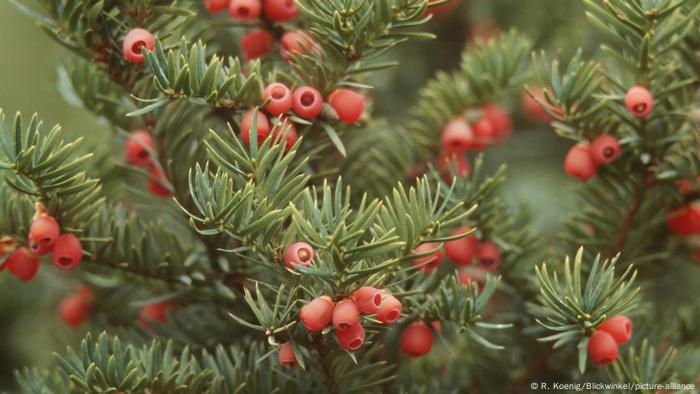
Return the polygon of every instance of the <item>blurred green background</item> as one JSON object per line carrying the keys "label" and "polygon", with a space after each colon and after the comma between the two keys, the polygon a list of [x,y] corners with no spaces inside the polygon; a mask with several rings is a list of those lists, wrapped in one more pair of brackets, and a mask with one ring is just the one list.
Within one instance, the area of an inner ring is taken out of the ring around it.
{"label": "blurred green background", "polygon": [[[555,48],[565,57],[581,46],[589,52],[595,39],[589,35],[580,0],[465,0],[458,11],[446,18],[431,22],[429,27],[439,35],[436,41],[409,44],[392,54],[403,65],[377,76],[377,112],[397,120],[405,117],[404,111],[416,97],[416,91],[436,69],[451,69],[458,63],[461,51],[471,30],[496,25],[504,29],[514,26],[536,41],[538,47]],[[0,53],[4,54],[0,66],[0,106],[8,117],[20,110],[27,117],[37,111],[48,126],[60,123],[69,136],[85,136],[89,147],[110,140],[108,129],[89,113],[64,101],[56,86],[57,68],[63,58],[72,55],[49,38],[27,17],[14,8],[7,0],[0,2]],[[13,384],[12,370],[26,365],[41,366],[49,362],[51,352],[61,350],[65,344],[74,343],[84,333],[71,331],[58,321],[55,310],[58,299],[70,290],[65,280],[55,280],[58,274],[43,270],[38,280],[26,284],[0,274],[0,390],[12,388]],[[505,191],[507,199],[516,205],[525,205],[532,209],[535,225],[550,236],[556,233],[559,221],[567,212],[572,182],[562,174],[561,163],[568,143],[557,137],[546,126],[528,123],[516,114],[519,120],[517,129],[508,143],[487,151],[488,167],[495,168],[505,161],[509,167],[509,182]],[[518,101],[516,97],[510,104],[511,108],[517,108]]]}

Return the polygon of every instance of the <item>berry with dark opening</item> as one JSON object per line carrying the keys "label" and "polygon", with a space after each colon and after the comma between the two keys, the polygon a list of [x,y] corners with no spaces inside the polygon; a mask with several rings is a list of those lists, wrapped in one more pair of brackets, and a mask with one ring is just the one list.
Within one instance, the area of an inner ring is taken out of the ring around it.
{"label": "berry with dark opening", "polygon": [[284,261],[286,266],[291,269],[295,269],[297,265],[299,266],[308,267],[310,266],[314,256],[314,250],[308,243],[302,242],[297,242],[287,247],[285,251],[284,257]]}
{"label": "berry with dark opening", "polygon": [[424,243],[415,248],[414,254],[418,255],[431,252],[427,256],[416,258],[411,260],[413,265],[420,266],[418,269],[426,273],[432,273],[435,269],[439,267],[442,259],[442,255],[439,249],[439,244],[430,242]]}
{"label": "berry with dark opening", "polygon": [[333,311],[332,321],[334,326],[337,331],[341,331],[346,330],[359,323],[360,315],[360,311],[352,300],[348,299],[344,299],[337,303]]}
{"label": "berry with dark opening", "polygon": [[484,270],[488,272],[494,272],[499,268],[501,260],[500,251],[498,246],[493,242],[489,241],[485,241],[478,245],[477,258],[479,267]]}
{"label": "berry with dark opening", "polygon": [[567,174],[571,176],[579,179],[585,182],[594,176],[597,171],[597,165],[592,156],[590,146],[586,143],[578,143],[571,148],[567,154],[564,161],[564,169]]}
{"label": "berry with dark opening", "polygon": [[636,117],[645,118],[650,115],[654,107],[654,99],[651,93],[647,88],[640,86],[635,86],[630,88],[625,97],[625,105],[629,112]]}
{"label": "berry with dark opening", "polygon": [[292,107],[295,113],[301,117],[307,119],[314,119],[321,113],[323,106],[323,99],[318,90],[308,86],[305,86],[298,88],[294,91],[293,96]]}
{"label": "berry with dark opening", "polygon": [[285,22],[294,19],[298,14],[299,10],[295,4],[295,0],[263,0],[263,12],[268,19],[275,22]]}
{"label": "berry with dark opening", "polygon": [[377,320],[385,324],[389,324],[393,323],[398,320],[402,312],[402,306],[401,302],[392,295],[385,292],[382,297],[382,301],[376,313]]}
{"label": "berry with dark opening", "polygon": [[298,364],[292,346],[290,342],[286,342],[280,346],[279,354],[278,359],[282,367],[289,369],[296,368]]}
{"label": "berry with dark opening", "polygon": [[474,134],[472,129],[465,118],[461,117],[452,119],[445,124],[441,132],[441,141],[444,152],[455,153],[462,153],[471,147],[474,142]]}
{"label": "berry with dark opening", "polygon": [[429,353],[432,347],[434,339],[433,331],[423,322],[419,321],[411,324],[404,329],[400,338],[400,346],[403,353],[409,357],[419,357]]}
{"label": "berry with dark opening", "polygon": [[365,331],[362,324],[358,323],[344,330],[336,330],[336,336],[341,347],[342,348],[348,351],[355,351],[359,349],[364,343],[365,339]]}
{"label": "berry with dark opening", "polygon": [[47,214],[42,214],[32,221],[30,228],[28,239],[28,247],[32,253],[38,256],[42,256],[48,254],[52,249],[56,241],[60,234],[60,228],[59,224],[55,218]]}
{"label": "berry with dark opening", "polygon": [[[444,250],[447,257],[453,262],[458,265],[466,265],[470,264],[476,255],[478,250],[478,241],[474,235],[467,235],[454,240],[448,241],[445,243]],[[468,233],[473,229],[469,227],[461,227],[451,232],[450,236],[455,236]]]}
{"label": "berry with dark opening", "polygon": [[233,19],[241,21],[250,21],[254,20],[258,18],[261,12],[262,7],[261,0],[230,0],[228,10],[229,14]]}
{"label": "berry with dark opening", "polygon": [[7,268],[10,273],[19,279],[26,282],[32,280],[36,275],[38,271],[40,263],[39,258],[35,255],[25,246],[14,251],[0,267],[0,272],[6,268]]}
{"label": "berry with dark opening", "polygon": [[313,300],[301,308],[300,313],[300,317],[303,325],[309,330],[315,332],[320,332],[331,323],[334,308],[334,304],[331,298],[327,296],[322,296]]}
{"label": "berry with dark opening", "polygon": [[631,320],[627,316],[621,315],[617,315],[607,320],[597,327],[597,330],[601,330],[610,334],[614,339],[618,345],[626,344],[631,338],[633,326]]}
{"label": "berry with dark opening", "polygon": [[125,148],[128,162],[134,165],[144,167],[151,163],[151,157],[149,151],[154,149],[154,143],[150,133],[143,131],[133,131],[126,140]]}
{"label": "berry with dark opening", "polygon": [[240,45],[245,60],[248,61],[260,58],[266,56],[272,51],[274,43],[274,35],[269,31],[262,29],[257,29],[246,32],[240,39]]}
{"label": "berry with dark opening", "polygon": [[618,345],[610,334],[604,331],[596,331],[590,336],[588,344],[588,353],[593,362],[597,365],[607,365],[613,363],[617,358],[619,351]]}
{"label": "berry with dark opening", "polygon": [[382,296],[379,290],[373,287],[368,286],[364,286],[354,291],[350,296],[350,299],[354,301],[357,307],[361,313],[368,314],[376,313],[380,306],[382,301]]}
{"label": "berry with dark opening", "polygon": [[82,247],[78,238],[74,235],[69,233],[59,236],[56,240],[52,250],[52,259],[53,263],[58,269],[65,270],[73,269],[80,264],[82,256]]}
{"label": "berry with dark opening", "polygon": [[143,52],[144,47],[148,51],[153,51],[155,44],[155,40],[153,34],[142,28],[134,28],[128,32],[123,41],[123,55],[126,60],[133,63],[142,63],[145,59]]}
{"label": "berry with dark opening", "polygon": [[591,144],[590,151],[592,157],[597,164],[609,164],[619,157],[620,149],[619,141],[613,135],[605,134],[595,138]]}
{"label": "berry with dark opening", "polygon": [[330,105],[333,107],[342,123],[353,124],[359,120],[366,106],[365,97],[361,94],[349,89],[337,89],[329,95],[328,100]]}
{"label": "berry with dark opening", "polygon": [[292,102],[293,102],[291,90],[285,85],[281,83],[272,83],[266,87],[263,93],[263,101],[271,100],[265,107],[265,109],[270,115],[277,116],[286,113],[292,108]]}

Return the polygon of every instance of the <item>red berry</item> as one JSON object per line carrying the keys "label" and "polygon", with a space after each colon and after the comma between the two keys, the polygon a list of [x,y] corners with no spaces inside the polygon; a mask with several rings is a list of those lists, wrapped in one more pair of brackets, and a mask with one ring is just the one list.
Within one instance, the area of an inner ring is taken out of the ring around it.
{"label": "red berry", "polygon": [[329,103],[333,107],[342,123],[353,124],[359,120],[364,110],[366,105],[364,96],[352,90],[346,89],[338,89],[331,93],[328,99]]}
{"label": "red berry", "polygon": [[615,160],[620,155],[620,150],[619,141],[613,135],[604,134],[595,138],[591,144],[590,151],[592,157],[597,164],[608,164]]}
{"label": "red berry", "polygon": [[299,11],[295,4],[295,0],[263,0],[263,12],[268,19],[275,22],[285,22],[293,19],[297,16]]}
{"label": "red berry", "polygon": [[359,349],[364,343],[365,337],[365,332],[363,326],[359,323],[344,330],[336,330],[336,336],[341,347],[348,351],[355,351]]}
{"label": "red berry", "polygon": [[443,128],[441,134],[441,141],[444,152],[455,153],[462,153],[471,147],[474,141],[474,134],[466,119],[462,117],[450,120]]}
{"label": "red berry", "polygon": [[402,306],[401,302],[392,295],[388,293],[383,293],[382,301],[376,313],[377,320],[385,324],[389,324],[393,323],[400,318],[402,311]]}
{"label": "red berry", "polygon": [[289,111],[292,107],[292,92],[288,87],[281,83],[272,83],[263,91],[263,100],[270,100],[269,104],[267,104],[265,108],[268,113],[274,116],[283,114]]}
{"label": "red berry", "polygon": [[38,271],[40,262],[38,257],[32,254],[28,248],[22,246],[22,248],[15,250],[0,267],[0,271],[7,268],[10,273],[23,281],[29,281],[33,279]]}
{"label": "red berry", "polygon": [[477,150],[482,150],[495,142],[497,135],[496,129],[489,119],[485,117],[482,117],[472,125],[472,129],[474,134],[474,142],[471,147],[472,149]]}
{"label": "red berry", "polygon": [[309,330],[315,332],[319,332],[329,325],[332,319],[334,307],[334,304],[330,297],[326,296],[322,296],[313,300],[301,308],[300,313],[300,317],[303,325]]}
{"label": "red berry", "polygon": [[548,104],[542,105],[538,101],[546,102],[543,87],[538,87],[531,89],[532,96],[524,91],[521,96],[521,105],[527,117],[534,121],[549,122],[553,120],[552,116],[547,112],[545,108],[552,108]]}
{"label": "red berry", "polygon": [[137,166],[146,167],[151,161],[149,150],[153,150],[154,144],[151,135],[145,131],[133,131],[127,139],[125,148],[128,162]]}
{"label": "red berry", "polygon": [[414,254],[418,255],[421,254],[427,253],[432,251],[432,253],[426,256],[418,258],[412,260],[412,264],[415,265],[420,266],[418,269],[426,273],[432,273],[435,269],[439,267],[442,259],[442,255],[439,249],[439,245],[436,243],[432,243],[424,243],[415,248]]}
{"label": "red berry", "polygon": [[632,334],[632,322],[627,316],[619,315],[607,320],[597,327],[597,330],[605,331],[612,336],[617,344],[620,345],[627,343],[630,339]]}
{"label": "red berry", "polygon": [[295,113],[301,117],[307,119],[314,119],[321,113],[323,104],[323,99],[318,90],[308,86],[303,86],[295,90],[293,94],[293,103],[292,107]]}
{"label": "red berry", "polygon": [[314,249],[308,244],[304,242],[297,242],[287,247],[285,251],[284,257],[285,265],[290,269],[295,269],[297,265],[305,267],[309,267],[310,266],[314,256]]}
{"label": "red berry", "polygon": [[348,299],[344,299],[336,304],[333,312],[332,321],[334,326],[337,331],[341,331],[349,329],[352,326],[359,324],[359,319],[360,311],[352,300]]}
{"label": "red berry", "polygon": [[227,9],[229,4],[229,0],[204,0],[204,5],[208,12],[214,13],[223,11]]}
{"label": "red berry", "polygon": [[38,256],[42,256],[48,254],[53,247],[56,240],[60,234],[60,227],[55,218],[46,214],[42,214],[35,219],[31,224],[28,239],[28,246],[32,253]]}
{"label": "red berry", "polygon": [[310,52],[317,52],[313,44],[314,41],[312,37],[306,33],[303,33],[299,31],[290,31],[285,33],[284,33],[281,39],[280,49],[282,58],[287,61],[291,61],[293,52],[298,52],[303,54],[307,54]]}
{"label": "red berry", "polygon": [[142,28],[134,28],[128,32],[123,41],[123,55],[126,60],[133,63],[142,63],[145,59],[143,52],[142,51],[144,46],[147,51],[153,51],[155,44],[155,40],[153,34]]}
{"label": "red berry", "polygon": [[298,138],[298,133],[295,124],[291,120],[286,117],[281,117],[280,119],[276,120],[276,124],[272,127],[272,133],[275,142],[279,142],[284,136],[285,140],[285,152],[288,152],[293,146],[296,142]]}
{"label": "red berry", "polygon": [[287,369],[296,368],[298,364],[297,360],[290,342],[286,342],[280,346],[279,354],[278,359],[282,367]]}
{"label": "red berry", "polygon": [[149,171],[151,176],[147,186],[151,193],[159,197],[164,198],[168,198],[172,196],[172,192],[167,186],[167,179],[165,175],[161,169],[155,166],[151,166]]}
{"label": "red berry", "polygon": [[[469,235],[457,239],[446,242],[444,248],[445,253],[451,261],[458,265],[466,265],[470,264],[477,253],[478,247],[478,242],[475,236]],[[466,233],[472,230],[470,227],[463,227],[453,230],[450,236],[455,236]]]}
{"label": "red berry", "polygon": [[371,314],[376,313],[380,306],[382,301],[382,296],[379,290],[373,287],[365,286],[356,290],[350,295],[350,299],[354,301],[360,312],[366,314]]}
{"label": "red berry", "polygon": [[654,99],[651,93],[647,88],[639,86],[633,86],[627,93],[625,99],[625,105],[629,112],[633,115],[640,118],[646,118],[652,111],[654,107]]}
{"label": "red berry", "polygon": [[471,171],[471,166],[468,160],[461,155],[453,154],[447,154],[443,153],[438,159],[437,167],[446,182],[451,183],[453,179],[453,174],[460,177],[469,175]]}
{"label": "red berry", "polygon": [[257,19],[260,15],[262,6],[261,4],[261,0],[231,0],[229,4],[228,10],[229,14],[233,19],[243,21],[251,21]]}
{"label": "red berry", "polygon": [[156,322],[163,325],[166,322],[168,309],[171,307],[171,303],[168,301],[159,302],[150,304],[143,306],[143,307],[139,314],[139,321],[144,328],[148,329],[152,328],[151,323]]}
{"label": "red berry", "polygon": [[683,236],[687,236],[700,233],[700,206],[694,205],[685,205],[668,213],[667,226],[673,233]]}
{"label": "red berry", "polygon": [[[240,123],[240,132],[241,138],[246,144],[250,144],[250,132],[253,127],[253,117],[256,113],[255,109],[246,112]],[[261,111],[257,111],[257,135],[258,145],[261,145],[264,140],[270,135],[270,125],[268,119]]]}
{"label": "red berry", "polygon": [[[462,0],[451,0],[446,3],[436,6],[430,7],[425,10],[424,15],[433,15],[437,18],[442,17],[446,15],[451,11],[457,8],[460,4]],[[428,4],[436,2],[440,0],[430,0]]]}
{"label": "red berry", "polygon": [[485,241],[478,245],[478,249],[477,256],[479,267],[488,272],[493,272],[497,270],[500,265],[501,259],[500,255],[500,251],[498,247],[495,243],[489,241]]}
{"label": "red berry", "polygon": [[415,322],[406,327],[403,331],[400,338],[400,346],[403,353],[410,357],[419,357],[429,353],[433,345],[434,337],[432,330],[421,321],[419,322]]}
{"label": "red berry", "polygon": [[573,146],[566,155],[564,163],[564,169],[567,174],[583,181],[587,181],[597,173],[597,166],[591,154],[590,146],[586,143],[580,143]]}
{"label": "red berry", "polygon": [[607,365],[613,363],[617,357],[619,352],[618,345],[610,334],[604,331],[596,331],[590,336],[588,344],[588,352],[593,362],[597,365]]}
{"label": "red berry", "polygon": [[58,311],[61,318],[69,327],[76,328],[83,324],[89,315],[92,309],[92,303],[90,299],[79,293],[77,293],[62,299],[58,307]]}
{"label": "red berry", "polygon": [[247,32],[241,37],[240,46],[245,60],[249,61],[263,57],[267,55],[272,51],[274,43],[274,38],[273,34],[266,30],[260,29],[256,29]]}
{"label": "red berry", "polygon": [[80,242],[75,235],[69,233],[59,236],[56,240],[52,252],[52,259],[53,263],[58,269],[65,270],[73,269],[80,264],[82,256],[82,247]]}
{"label": "red berry", "polygon": [[509,136],[512,131],[513,123],[511,116],[506,110],[497,104],[487,104],[481,108],[484,117],[490,121],[495,130],[495,138],[496,142],[502,141]]}

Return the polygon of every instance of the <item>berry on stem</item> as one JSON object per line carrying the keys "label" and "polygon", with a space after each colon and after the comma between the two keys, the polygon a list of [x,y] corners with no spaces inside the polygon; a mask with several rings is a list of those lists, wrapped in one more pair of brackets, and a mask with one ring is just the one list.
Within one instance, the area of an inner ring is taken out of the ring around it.
{"label": "berry on stem", "polygon": [[532,96],[526,91],[521,94],[521,105],[526,116],[533,121],[545,122],[549,122],[553,120],[545,108],[539,101],[545,102],[544,88],[540,87],[531,89]]}
{"label": "berry on stem", "polygon": [[285,22],[294,19],[298,14],[299,10],[295,4],[295,0],[263,0],[263,12],[268,19],[274,22]]}
{"label": "berry on stem", "polygon": [[393,323],[398,320],[402,312],[402,306],[401,302],[392,295],[385,292],[383,295],[382,301],[376,313],[377,320],[385,324],[389,324]]}
{"label": "berry on stem", "polygon": [[303,325],[309,330],[315,332],[319,332],[329,325],[332,319],[334,307],[334,304],[330,297],[326,296],[322,296],[313,300],[301,308],[300,313],[300,317]]}
{"label": "berry on stem", "polygon": [[497,270],[500,265],[501,259],[499,247],[493,242],[489,241],[486,241],[479,244],[477,254],[478,263],[479,267],[488,272],[493,272]]}
{"label": "berry on stem", "polygon": [[620,345],[627,343],[630,339],[632,334],[632,328],[633,328],[631,320],[626,316],[622,315],[618,315],[607,320],[597,327],[597,330],[605,331],[612,336],[617,344]]}
{"label": "berry on stem", "polygon": [[497,135],[496,129],[489,119],[485,117],[483,117],[478,120],[472,125],[472,129],[474,133],[474,142],[471,147],[473,149],[479,151],[494,143],[496,139]]}
{"label": "berry on stem", "polygon": [[125,147],[128,162],[137,166],[146,167],[151,161],[151,157],[149,151],[153,149],[154,145],[151,135],[145,131],[134,131],[128,136]]}
{"label": "berry on stem", "polygon": [[354,301],[360,312],[366,314],[372,314],[377,312],[382,302],[382,296],[379,290],[373,287],[368,286],[364,286],[354,291],[350,296],[350,299]]}
{"label": "berry on stem", "polygon": [[139,321],[142,326],[147,329],[152,329],[152,323],[156,322],[160,324],[164,324],[166,322],[168,309],[171,307],[171,303],[168,301],[159,302],[145,305],[142,309],[139,314]]}
{"label": "berry on stem", "polygon": [[434,335],[431,329],[426,324],[421,321],[410,324],[404,329],[400,338],[400,346],[403,353],[410,357],[419,357],[429,353],[432,347],[434,339]]}
{"label": "berry on stem", "polygon": [[33,279],[38,271],[40,263],[39,258],[35,255],[25,246],[14,251],[0,267],[0,272],[6,268],[7,268],[10,273],[25,282]]}
{"label": "berry on stem", "polygon": [[303,86],[295,90],[293,94],[293,102],[292,107],[295,113],[301,117],[307,119],[314,119],[321,113],[323,106],[323,99],[318,90],[308,86]]}
{"label": "berry on stem", "polygon": [[261,4],[261,0],[230,0],[228,10],[229,14],[233,19],[241,21],[250,21],[254,20],[258,18],[261,12],[262,5]]}
{"label": "berry on stem", "polygon": [[151,177],[149,181],[147,186],[153,195],[163,198],[168,198],[172,196],[172,191],[164,184],[167,182],[167,178],[161,169],[157,166],[151,165],[149,170]]}
{"label": "berry on stem", "polygon": [[332,92],[328,98],[329,103],[333,107],[342,123],[353,124],[359,120],[364,110],[366,105],[364,96],[350,89],[338,89]]}
{"label": "berry on stem", "polygon": [[53,263],[58,269],[65,270],[73,269],[80,264],[82,256],[82,247],[80,241],[75,235],[69,233],[59,236],[56,240],[52,252],[52,259]]}
{"label": "berry on stem", "polygon": [[142,63],[145,59],[143,52],[144,46],[147,51],[152,51],[155,46],[155,40],[153,34],[142,28],[134,28],[128,32],[123,41],[123,55],[126,60],[133,63]]}
{"label": "berry on stem", "polygon": [[60,234],[60,226],[54,217],[46,214],[41,214],[31,223],[28,239],[28,246],[32,253],[38,256],[42,256],[48,254],[51,250]]}
{"label": "berry on stem", "polygon": [[275,142],[279,142],[283,138],[285,138],[285,152],[288,152],[293,146],[296,142],[298,138],[298,133],[295,124],[288,118],[283,116],[276,120],[275,119],[276,124],[272,127],[272,134]]}
{"label": "berry on stem", "polygon": [[691,204],[689,204],[676,209],[668,213],[668,218],[666,223],[671,232],[681,236],[688,236],[700,233],[700,206]]}
{"label": "berry on stem", "polygon": [[279,354],[278,359],[282,367],[289,369],[296,368],[298,364],[297,360],[290,342],[286,342],[280,346]]}
{"label": "berry on stem", "polygon": [[76,293],[62,299],[58,307],[58,312],[61,318],[69,327],[76,328],[83,324],[88,317],[92,309],[92,302],[90,298],[79,292]]}
{"label": "berry on stem", "polygon": [[272,83],[266,87],[263,93],[263,101],[271,100],[265,107],[266,111],[273,116],[277,116],[288,112],[292,107],[293,100],[291,91],[288,87],[281,83]]}
{"label": "berry on stem", "polygon": [[358,323],[344,330],[336,330],[336,336],[341,347],[348,351],[355,351],[359,349],[364,343],[365,339],[365,331],[363,327],[360,323]]}
{"label": "berry on stem", "polygon": [[204,5],[207,11],[211,13],[214,13],[221,12],[227,9],[229,5],[230,0],[204,0]]}
{"label": "berry on stem", "polygon": [[441,142],[444,151],[450,153],[462,153],[471,147],[474,142],[474,134],[466,119],[462,117],[458,118],[454,118],[446,123],[441,132]]}
{"label": "berry on stem", "polygon": [[415,248],[414,254],[417,255],[433,252],[426,256],[413,259],[412,264],[420,267],[418,269],[426,273],[432,273],[435,269],[439,267],[442,259],[442,255],[439,249],[440,245],[436,243],[428,242],[429,243],[424,243]]}
{"label": "berry on stem", "polygon": [[645,118],[649,116],[653,110],[654,106],[654,99],[651,93],[647,88],[640,86],[635,86],[630,88],[625,97],[625,105],[629,112],[636,117],[641,118]]}
{"label": "berry on stem", "polygon": [[299,31],[290,31],[285,33],[284,33],[281,39],[280,49],[282,58],[287,61],[291,61],[293,52],[298,52],[304,54],[311,52],[317,52],[313,45],[313,38],[306,33]]}
{"label": "berry on stem", "polygon": [[270,135],[270,125],[267,117],[260,111],[250,110],[244,114],[240,124],[240,132],[241,138],[246,144],[250,145],[251,139],[250,133],[253,127],[253,117],[257,114],[257,135],[258,145],[261,145],[264,140]]}
{"label": "berry on stem", "polygon": [[564,161],[564,169],[567,174],[571,176],[579,179],[585,182],[594,176],[597,171],[597,166],[591,154],[590,147],[587,143],[578,143],[571,148],[567,154]]}
{"label": "berry on stem", "polygon": [[597,365],[607,365],[613,363],[617,358],[619,350],[618,345],[610,334],[604,331],[596,331],[590,336],[588,344],[588,353],[593,362]]}
{"label": "berry on stem", "polygon": [[513,121],[509,113],[504,108],[497,104],[487,104],[481,108],[484,118],[488,119],[495,129],[495,138],[496,142],[500,142],[508,137],[512,131],[513,125]]}
{"label": "berry on stem", "polygon": [[614,161],[620,155],[620,150],[619,141],[614,136],[607,134],[603,134],[594,139],[590,147],[590,152],[593,159],[597,164],[608,164]]}
{"label": "berry on stem", "polygon": [[359,324],[359,319],[360,311],[352,300],[348,299],[344,299],[337,303],[333,310],[332,321],[334,326],[337,331],[341,331],[349,329],[352,326]]}
{"label": "berry on stem", "polygon": [[262,29],[256,29],[247,32],[240,38],[240,46],[245,60],[249,61],[263,57],[267,55],[273,50],[274,38],[273,34],[266,30]]}
{"label": "berry on stem", "polygon": [[297,242],[287,247],[285,251],[284,258],[285,265],[290,269],[295,269],[297,265],[299,266],[308,267],[310,266],[314,256],[314,250],[308,243],[302,242]]}
{"label": "berry on stem", "polygon": [[[474,235],[468,235],[457,239],[446,242],[444,248],[445,253],[451,261],[458,265],[469,265],[477,254],[478,246],[478,241]],[[451,232],[450,236],[455,236],[468,233],[473,229],[469,227],[461,227]]]}
{"label": "berry on stem", "polygon": [[471,170],[471,166],[468,160],[461,155],[443,153],[438,159],[437,167],[446,182],[451,183],[453,179],[453,174],[456,176],[466,176],[470,174]]}

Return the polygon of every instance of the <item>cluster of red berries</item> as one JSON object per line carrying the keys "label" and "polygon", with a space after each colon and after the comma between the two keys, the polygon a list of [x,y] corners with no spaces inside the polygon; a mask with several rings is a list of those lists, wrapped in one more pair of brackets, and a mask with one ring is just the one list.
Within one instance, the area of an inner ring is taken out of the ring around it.
{"label": "cluster of red berries", "polygon": [[[494,272],[499,268],[501,261],[500,249],[494,242],[486,240],[480,242],[474,235],[468,235],[457,239],[446,242],[444,246],[444,253],[453,263],[459,266],[466,266],[472,264],[475,260],[478,267],[487,272]],[[440,266],[442,259],[442,254],[439,244],[428,242],[420,245],[415,249],[414,253],[418,255],[429,253],[428,255],[413,259],[412,263],[421,267],[417,268],[427,274],[431,273]],[[471,231],[471,227],[462,227],[452,231],[451,236],[457,236],[465,234]]]}
{"label": "cluster of red berries", "polygon": [[154,143],[150,133],[143,131],[133,131],[126,140],[125,149],[128,162],[136,166],[148,168],[151,177],[148,183],[148,189],[155,195],[164,198],[169,198],[172,194],[170,190],[163,185],[167,179],[161,168],[154,163],[151,153],[154,148]]}
{"label": "cluster of red berries", "polygon": [[76,328],[83,324],[90,314],[92,312],[94,299],[94,294],[91,288],[86,285],[82,285],[74,293],[62,299],[59,304],[58,309],[59,316],[69,327]]}
{"label": "cluster of red berries", "polygon": [[241,21],[252,21],[259,18],[263,14],[269,21],[278,22],[286,22],[292,20],[297,16],[299,11],[295,4],[295,0],[204,0],[204,5],[207,11],[214,13],[221,12],[227,10],[229,14],[233,19]]}
{"label": "cluster of red berries", "polygon": [[[269,115],[277,118],[271,128],[269,118],[261,111],[251,110],[245,113],[240,123],[240,131],[242,140],[250,145],[250,130],[252,129],[254,117],[256,116],[258,145],[271,136],[276,140],[285,137],[285,147],[287,151],[293,146],[299,136],[295,125],[288,117],[290,111],[302,118],[312,121],[322,113],[324,101],[320,92],[315,88],[308,86],[298,87],[293,91],[284,84],[276,82],[271,84],[264,89],[262,96],[266,104],[264,108]],[[365,98],[360,94],[348,89],[337,89],[328,96],[328,101],[342,123],[350,124],[357,123],[365,109]]]}
{"label": "cluster of red berries", "polygon": [[604,134],[597,137],[590,143],[587,141],[580,142],[572,147],[567,154],[564,161],[564,169],[567,174],[583,181],[587,181],[595,175],[599,165],[606,165],[611,163],[619,157],[621,151],[618,139],[610,134]]}
{"label": "cluster of red berries", "polygon": [[33,221],[30,227],[28,239],[28,247],[17,248],[0,266],[0,272],[6,268],[9,272],[23,281],[28,281],[34,278],[38,270],[40,257],[51,253],[53,263],[58,269],[65,270],[73,269],[81,262],[82,252],[82,245],[76,236],[70,233],[60,235],[60,226],[55,218],[45,213],[40,213]]}
{"label": "cluster of red berries", "polygon": [[451,177],[449,171],[450,167],[456,167],[458,175],[466,175],[470,173],[471,167],[464,155],[468,150],[480,151],[493,144],[503,141],[511,133],[513,124],[511,117],[505,109],[496,104],[488,104],[483,106],[477,111],[472,112],[465,116],[452,119],[445,124],[441,132],[442,151],[438,159],[438,168],[448,182]]}
{"label": "cluster of red berries", "polygon": [[632,333],[632,323],[629,318],[623,315],[619,315],[603,322],[589,338],[588,347],[588,353],[593,362],[597,365],[607,365],[612,363],[616,360],[619,353],[619,345],[625,344],[630,340]]}

